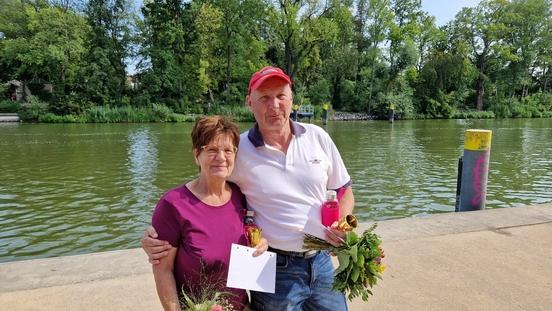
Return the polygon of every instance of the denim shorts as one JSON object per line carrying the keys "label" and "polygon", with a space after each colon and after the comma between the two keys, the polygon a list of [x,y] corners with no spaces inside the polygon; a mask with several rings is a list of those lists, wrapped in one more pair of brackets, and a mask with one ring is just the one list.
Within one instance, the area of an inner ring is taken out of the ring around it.
{"label": "denim shorts", "polygon": [[299,257],[277,254],[277,262],[275,294],[251,291],[251,306],[253,311],[271,310],[283,310],[290,311],[294,310],[331,311],[344,311],[348,310],[344,294],[332,290],[333,276],[334,269],[328,252],[321,252],[314,257],[307,259]]}

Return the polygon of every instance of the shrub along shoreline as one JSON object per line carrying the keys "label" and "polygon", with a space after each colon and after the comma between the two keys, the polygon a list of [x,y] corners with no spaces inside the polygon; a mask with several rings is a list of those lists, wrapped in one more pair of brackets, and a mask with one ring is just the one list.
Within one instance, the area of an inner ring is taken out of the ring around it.
{"label": "shrub along shoreline", "polygon": [[[208,109],[191,113],[178,113],[163,104],[154,104],[140,107],[128,105],[116,106],[92,106],[77,114],[58,115],[53,112],[48,104],[32,97],[30,103],[21,105],[17,102],[7,101],[0,102],[0,113],[18,113],[22,122],[41,123],[135,123],[158,122],[194,122],[199,116],[217,114],[227,116],[238,122],[254,122],[254,118],[245,105],[235,106],[213,106]],[[461,111],[451,111],[447,116],[439,115],[405,114],[400,111],[396,111],[396,118],[405,120],[420,119],[482,119],[505,118],[552,118],[552,110],[548,110],[552,103],[546,102],[552,100],[551,95],[540,99],[546,99],[545,103],[529,99],[520,101],[516,99],[505,100],[490,107],[488,111],[465,110]],[[374,116],[365,113],[330,111],[330,119],[338,121],[371,120],[378,119]],[[322,106],[314,106],[315,114],[313,119],[320,119],[322,115]]]}

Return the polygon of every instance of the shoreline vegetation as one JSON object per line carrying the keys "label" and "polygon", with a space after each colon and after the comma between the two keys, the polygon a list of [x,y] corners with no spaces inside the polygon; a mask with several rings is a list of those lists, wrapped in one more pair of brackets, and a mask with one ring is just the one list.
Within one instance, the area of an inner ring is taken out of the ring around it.
{"label": "shoreline vegetation", "polygon": [[[335,120],[387,119],[388,109],[394,107],[396,119],[523,118],[552,117],[552,2],[548,0],[481,0],[475,7],[464,7],[446,24],[438,26],[433,15],[424,11],[420,0],[288,1],[249,0],[244,2],[228,0],[154,0],[138,2],[130,0],[46,1],[0,0],[0,112],[18,112],[23,121],[47,123],[176,122],[193,121],[197,115],[218,114],[232,117],[237,121],[253,121],[244,104],[251,74],[264,66],[273,65],[281,68],[291,77],[295,105],[313,105],[316,119],[320,117],[323,105],[329,104]],[[20,108],[15,102],[25,103]]]}
{"label": "shoreline vegetation", "polygon": [[[227,116],[238,122],[254,122],[254,117],[245,106],[214,106],[205,111],[198,110],[193,112],[177,113],[165,105],[161,104],[153,104],[144,107],[124,106],[93,106],[78,113],[60,115],[50,112],[48,104],[32,97],[29,104],[21,104],[17,102],[6,101],[0,102],[0,113],[18,113],[22,122],[29,123],[129,123],[168,122],[194,122],[200,116],[217,114]],[[399,120],[432,119],[482,119],[505,118],[552,118],[552,111],[545,110],[540,106],[530,101],[520,102],[516,101],[510,106],[514,109],[503,109],[496,111],[479,111],[473,110],[455,111],[446,116],[439,116],[419,114],[414,114],[407,117],[399,116],[394,119]],[[387,118],[360,112],[331,111],[329,120],[337,121],[382,120],[387,120]],[[320,120],[322,115],[322,106],[315,106],[314,120]],[[548,96],[547,100],[552,100],[552,96]]]}

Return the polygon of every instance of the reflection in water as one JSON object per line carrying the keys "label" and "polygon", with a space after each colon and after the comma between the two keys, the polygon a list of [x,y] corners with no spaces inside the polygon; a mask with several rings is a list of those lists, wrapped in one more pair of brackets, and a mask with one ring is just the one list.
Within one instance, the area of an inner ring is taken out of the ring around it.
{"label": "reflection in water", "polygon": [[131,203],[130,209],[140,209],[145,206],[149,206],[151,199],[157,195],[159,191],[154,184],[155,177],[158,165],[157,142],[156,138],[147,127],[143,127],[129,133],[128,136],[128,142],[129,144],[127,153],[128,157],[127,167],[130,173],[130,185],[132,193],[127,194],[127,200]]}

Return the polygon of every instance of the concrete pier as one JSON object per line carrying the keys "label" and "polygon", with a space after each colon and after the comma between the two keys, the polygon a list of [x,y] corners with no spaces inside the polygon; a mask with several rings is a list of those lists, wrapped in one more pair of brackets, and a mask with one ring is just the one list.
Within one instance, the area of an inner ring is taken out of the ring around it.
{"label": "concrete pier", "polygon": [[[356,300],[349,304],[351,310],[550,310],[552,303],[552,203],[533,206],[485,210],[461,213],[434,214],[430,216],[381,221],[376,231],[382,236],[386,257],[384,261],[388,267],[380,284],[374,288],[374,294],[368,302]],[[139,249],[5,263],[0,264],[0,309],[7,310],[162,310],[157,298],[151,269],[143,252]]]}
{"label": "concrete pier", "polygon": [[19,122],[20,120],[20,119],[17,113],[0,113],[0,122]]}

